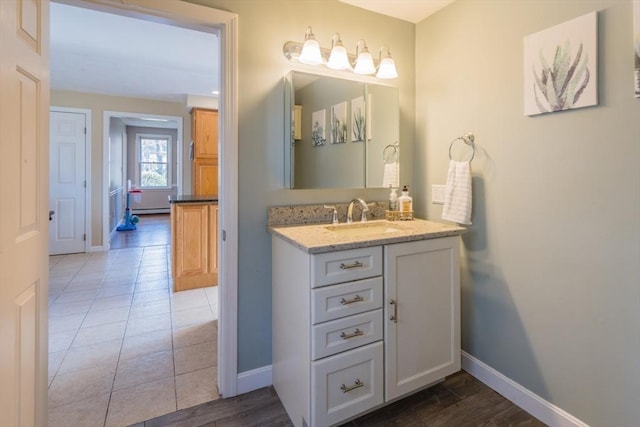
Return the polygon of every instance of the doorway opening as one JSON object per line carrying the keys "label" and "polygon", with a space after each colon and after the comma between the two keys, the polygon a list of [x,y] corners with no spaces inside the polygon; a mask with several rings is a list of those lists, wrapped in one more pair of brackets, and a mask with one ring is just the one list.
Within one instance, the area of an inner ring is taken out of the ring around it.
{"label": "doorway opening", "polygon": [[[217,376],[220,393],[226,397],[234,396],[237,392],[237,238],[237,190],[238,186],[237,165],[237,15],[230,13],[174,0],[170,1],[149,3],[141,0],[128,0],[107,5],[102,0],[72,0],[63,2],[86,8],[155,21],[159,19],[177,26],[219,34],[221,43],[220,112],[220,195],[220,210],[219,234],[226,237],[219,243],[220,263],[220,273],[219,300],[221,300],[219,318],[218,361],[219,371]],[[105,189],[108,183],[102,173],[103,186],[94,183],[98,188]]]}
{"label": "doorway opening", "polygon": [[[132,214],[169,213],[169,197],[184,193],[183,172],[185,160],[183,156],[183,117],[153,114],[112,111],[104,111],[103,116],[103,157],[106,161],[104,167],[105,181],[109,185],[104,189],[103,202],[103,241],[110,243],[110,237],[124,217],[127,192],[133,188],[141,189],[142,193],[137,197],[130,199]],[[143,159],[144,152],[140,148],[141,138],[153,136],[153,141],[166,142],[166,147],[158,153],[153,152],[153,159]],[[144,160],[154,160],[168,163],[152,170],[144,179],[140,168]]]}

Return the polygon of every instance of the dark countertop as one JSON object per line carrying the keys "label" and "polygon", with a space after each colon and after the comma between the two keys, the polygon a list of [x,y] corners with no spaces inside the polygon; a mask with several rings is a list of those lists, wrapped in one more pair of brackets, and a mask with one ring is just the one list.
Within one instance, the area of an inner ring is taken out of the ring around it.
{"label": "dark countertop", "polygon": [[168,196],[170,204],[193,203],[218,203],[218,195],[171,195]]}

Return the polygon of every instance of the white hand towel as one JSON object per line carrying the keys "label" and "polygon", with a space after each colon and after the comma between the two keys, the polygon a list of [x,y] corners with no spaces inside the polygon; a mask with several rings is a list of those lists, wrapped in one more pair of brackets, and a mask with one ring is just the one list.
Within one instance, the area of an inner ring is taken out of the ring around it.
{"label": "white hand towel", "polygon": [[386,163],[385,161],[384,165],[383,176],[383,187],[386,188],[390,187],[395,188],[399,187],[399,162],[392,162]]}
{"label": "white hand towel", "polygon": [[445,196],[442,219],[465,225],[471,225],[472,197],[472,192],[471,169],[469,161],[462,162],[451,160],[449,165],[448,174],[445,190]]}

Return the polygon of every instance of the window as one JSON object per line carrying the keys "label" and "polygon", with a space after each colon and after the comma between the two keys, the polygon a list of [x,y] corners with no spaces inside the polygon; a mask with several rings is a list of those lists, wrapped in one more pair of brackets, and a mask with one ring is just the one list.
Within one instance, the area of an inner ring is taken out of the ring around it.
{"label": "window", "polygon": [[167,135],[137,135],[137,151],[138,155],[137,170],[137,179],[140,187],[148,189],[165,189],[171,187],[170,163],[171,141],[171,137]]}

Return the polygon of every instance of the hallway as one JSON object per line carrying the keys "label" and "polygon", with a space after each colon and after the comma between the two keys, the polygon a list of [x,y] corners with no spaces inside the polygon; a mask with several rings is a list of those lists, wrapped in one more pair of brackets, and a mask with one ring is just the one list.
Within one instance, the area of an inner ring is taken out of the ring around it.
{"label": "hallway", "polygon": [[112,236],[112,250],[105,252],[50,256],[49,371],[49,426],[125,426],[219,398],[216,389],[218,292],[216,287],[173,293],[170,274],[169,215],[142,215],[137,229]]}

